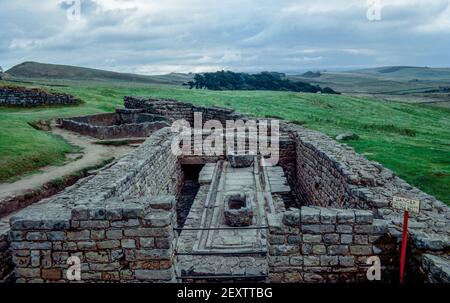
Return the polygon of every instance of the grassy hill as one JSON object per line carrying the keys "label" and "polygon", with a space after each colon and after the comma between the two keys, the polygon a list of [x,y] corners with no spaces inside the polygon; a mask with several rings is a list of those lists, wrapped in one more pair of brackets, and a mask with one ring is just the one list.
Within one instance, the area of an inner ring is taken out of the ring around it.
{"label": "grassy hill", "polygon": [[390,100],[413,103],[426,103],[433,105],[450,108],[450,94],[444,91],[440,91],[442,87],[450,87],[450,68],[433,68],[421,67],[389,66],[385,67],[373,68],[342,72],[321,72],[319,76],[311,77],[306,74],[289,76],[291,80],[307,81],[315,85],[326,86],[343,93],[358,96],[370,96],[385,100]]}
{"label": "grassy hill", "polygon": [[450,68],[436,68],[424,67],[402,66],[389,66],[385,67],[380,67],[376,68],[362,69],[354,71],[355,73],[362,74],[371,75],[379,77],[389,78],[406,81],[410,80],[437,81],[443,81],[445,82],[450,81]]}
{"label": "grassy hill", "polygon": [[107,82],[124,82],[150,84],[181,84],[191,79],[193,77],[188,74],[174,73],[166,75],[154,76],[139,75],[135,74],[113,72],[109,71],[80,67],[64,65],[48,64],[33,62],[24,62],[13,67],[6,72],[11,76],[18,79],[64,80],[90,81]]}
{"label": "grassy hill", "polygon": [[27,122],[43,119],[113,111],[116,107],[123,106],[123,99],[125,95],[173,98],[201,105],[213,105],[232,108],[251,115],[283,118],[323,132],[331,136],[347,131],[352,131],[360,136],[360,140],[346,142],[369,159],[379,161],[412,184],[450,204],[450,110],[421,105],[381,101],[370,98],[353,97],[344,95],[335,95],[264,91],[224,91],[190,90],[179,86],[157,85],[126,85],[106,84],[102,85],[67,82],[65,86],[52,88],[56,90],[74,95],[86,102],[79,106],[49,107],[28,109],[10,108],[0,108],[0,182],[11,180],[14,176],[29,173],[44,165],[58,163],[70,148],[60,139],[48,133],[34,130]]}

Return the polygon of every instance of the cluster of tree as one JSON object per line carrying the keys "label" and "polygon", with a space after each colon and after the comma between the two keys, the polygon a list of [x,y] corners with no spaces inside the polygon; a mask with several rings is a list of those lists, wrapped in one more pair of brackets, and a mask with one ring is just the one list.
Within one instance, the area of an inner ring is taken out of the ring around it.
{"label": "cluster of tree", "polygon": [[1,66],[0,67],[0,80],[4,79],[3,78],[3,70]]}
{"label": "cluster of tree", "polygon": [[189,86],[189,88],[217,90],[265,90],[284,91],[307,92],[316,93],[318,92],[323,93],[336,94],[336,92],[330,88],[323,88],[303,82],[286,79],[284,74],[273,72],[263,72],[258,74],[236,73],[229,71],[219,71],[212,73],[196,74],[193,80],[183,84]]}

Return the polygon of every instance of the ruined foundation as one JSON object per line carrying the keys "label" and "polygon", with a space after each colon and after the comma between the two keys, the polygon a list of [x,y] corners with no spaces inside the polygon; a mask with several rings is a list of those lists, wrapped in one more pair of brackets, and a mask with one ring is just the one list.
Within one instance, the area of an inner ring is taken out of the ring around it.
{"label": "ruined foundation", "polygon": [[[402,213],[390,207],[392,196],[397,195],[421,200],[421,213],[411,216],[408,253],[407,281],[434,282],[449,282],[449,208],[443,203],[413,187],[379,164],[368,160],[350,148],[320,133],[283,122],[281,128],[279,165],[271,167],[263,166],[259,154],[248,167],[232,166],[225,156],[174,156],[169,148],[174,135],[168,127],[157,130],[139,147],[116,164],[91,178],[82,180],[63,192],[20,211],[10,220],[10,228],[0,240],[2,272],[4,276],[14,268],[10,279],[17,282],[66,282],[67,257],[78,256],[82,264],[82,282],[119,281],[174,282],[236,281],[299,282],[366,282],[367,259],[377,255],[381,261],[383,282],[396,281],[398,276],[399,241],[401,237]],[[184,119],[192,124],[194,112],[202,112],[204,119],[231,120],[248,118],[244,115],[225,109],[200,107],[176,101],[125,97],[126,110],[173,119]],[[229,198],[234,195],[245,198],[236,209],[242,211],[242,224],[231,224],[226,218]],[[189,195],[182,192],[190,165],[201,168],[195,190]]]}
{"label": "ruined foundation", "polygon": [[115,139],[135,137],[147,137],[159,129],[170,126],[171,120],[162,116],[149,114],[145,113],[141,110],[125,109],[117,109],[115,113],[100,114],[96,115],[68,118],[60,120],[60,127],[88,136],[94,137],[100,139]]}
{"label": "ruined foundation", "polygon": [[32,89],[20,87],[10,86],[0,87],[0,106],[34,107],[38,106],[53,105],[75,105],[81,101],[70,95],[62,93],[51,92],[40,89]]}

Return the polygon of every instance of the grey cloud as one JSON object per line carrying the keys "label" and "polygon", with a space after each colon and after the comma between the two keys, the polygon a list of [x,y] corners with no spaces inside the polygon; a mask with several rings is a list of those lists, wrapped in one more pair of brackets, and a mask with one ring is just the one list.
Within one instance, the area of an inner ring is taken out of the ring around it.
{"label": "grey cloud", "polygon": [[15,2],[0,0],[2,7],[0,16],[0,60],[0,66],[9,67],[24,60],[29,60],[95,67],[128,72],[159,72],[208,70],[218,68],[248,71],[273,70],[288,72],[298,72],[306,69],[349,68],[379,65],[421,65],[450,66],[450,26],[426,32],[420,30],[420,26],[431,24],[438,16],[447,12],[448,0],[417,0],[412,4],[402,0],[388,2],[383,8],[381,22],[371,22],[366,19],[365,1],[279,1],[233,0],[226,2],[191,0],[170,1],[118,0],[114,1],[86,0],[81,1],[83,21],[78,24],[69,22],[64,14],[69,4],[51,0]]}

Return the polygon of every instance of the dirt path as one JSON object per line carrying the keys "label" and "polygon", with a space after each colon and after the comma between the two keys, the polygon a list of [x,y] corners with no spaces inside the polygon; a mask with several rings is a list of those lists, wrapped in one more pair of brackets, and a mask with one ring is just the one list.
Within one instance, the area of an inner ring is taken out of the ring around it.
{"label": "dirt path", "polygon": [[65,130],[53,126],[52,132],[61,136],[71,144],[81,147],[82,151],[76,154],[69,154],[67,157],[67,164],[60,166],[48,166],[40,169],[38,173],[27,176],[13,183],[4,183],[0,184],[0,200],[25,193],[26,191],[36,189],[48,182],[52,180],[72,174],[83,168],[99,164],[103,161],[112,158],[119,158],[134,149],[129,146],[111,146],[95,144],[96,139],[87,137]]}

